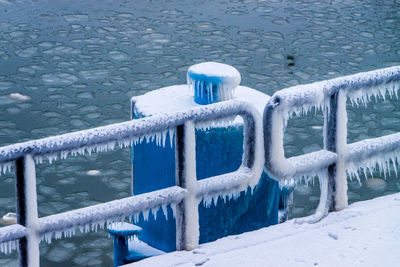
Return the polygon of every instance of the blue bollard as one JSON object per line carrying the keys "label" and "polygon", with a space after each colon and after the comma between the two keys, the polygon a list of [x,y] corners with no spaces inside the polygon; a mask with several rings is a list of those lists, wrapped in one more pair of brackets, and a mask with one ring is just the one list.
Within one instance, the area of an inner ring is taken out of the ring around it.
{"label": "blue bollard", "polygon": [[[239,72],[232,67],[224,64],[209,62],[191,66],[187,73],[188,85],[181,85],[162,88],[132,99],[132,110],[133,118],[139,118],[196,106],[209,104],[229,99],[235,96],[241,99],[259,103],[261,115],[269,96],[247,87],[238,86],[241,78]],[[278,223],[278,216],[280,193],[279,184],[263,173],[259,183],[255,188],[252,195],[249,191],[240,194],[236,200],[232,199],[224,201],[220,198],[217,204],[207,208],[201,203],[199,207],[200,243],[209,242],[228,235],[238,234]],[[207,130],[196,129],[196,150],[197,176],[198,180],[236,170],[240,166],[243,150],[243,126],[241,122],[234,121],[229,127],[213,127]],[[170,146],[167,134],[167,141],[165,146],[159,146],[154,142],[136,144],[132,150],[133,178],[133,194],[135,195],[175,185],[175,162],[174,141]],[[150,215],[147,221],[140,215],[138,224],[143,228],[140,239],[152,246],[166,252],[174,251],[176,247],[175,234],[175,221],[172,215],[172,210],[168,206],[168,220],[163,215],[161,209],[157,212],[157,221]]]}
{"label": "blue bollard", "polygon": [[200,105],[204,105],[226,100],[233,98],[235,88],[240,84],[241,78],[240,74],[236,69],[231,66],[224,64],[213,62],[207,62],[191,66],[188,70],[187,75],[187,79],[190,90],[194,93],[194,101]]}

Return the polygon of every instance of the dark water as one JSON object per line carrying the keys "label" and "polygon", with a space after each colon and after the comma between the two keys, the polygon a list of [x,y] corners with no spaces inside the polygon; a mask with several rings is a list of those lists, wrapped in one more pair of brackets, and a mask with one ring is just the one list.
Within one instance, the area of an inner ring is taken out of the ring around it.
{"label": "dark water", "polygon": [[[129,119],[129,98],[164,86],[186,83],[186,69],[191,65],[205,61],[218,61],[235,66],[242,73],[242,84],[269,94],[286,87],[400,64],[400,1],[250,1],[104,1],[94,0],[14,1],[0,0],[0,146],[8,144],[123,121]],[[129,149],[112,152],[72,158],[52,164],[39,164],[37,173],[40,217],[130,195],[130,176]],[[112,264],[112,242],[103,231],[41,245],[41,265],[55,266],[61,262],[65,266],[83,265],[108,266]],[[358,110],[349,106],[349,143],[369,137],[374,137],[400,131],[400,109],[397,101],[380,102]],[[287,157],[321,149],[322,145],[322,116],[317,114],[291,120],[285,138]],[[292,216],[302,216],[312,212],[318,201],[318,187],[300,186],[294,196]],[[350,202],[399,191],[400,183],[390,176],[385,185],[378,190],[351,181],[349,195]],[[0,215],[15,210],[13,174],[0,177]],[[0,266],[15,266],[15,254],[0,256]],[[14,92],[29,97],[21,100],[10,97]]]}

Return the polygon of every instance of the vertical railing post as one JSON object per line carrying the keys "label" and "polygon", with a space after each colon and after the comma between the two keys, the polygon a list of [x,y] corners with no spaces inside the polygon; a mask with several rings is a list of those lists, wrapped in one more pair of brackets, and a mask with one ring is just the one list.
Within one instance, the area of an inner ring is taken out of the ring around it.
{"label": "vertical railing post", "polygon": [[324,140],[324,146],[326,150],[334,152],[338,155],[337,163],[328,167],[328,193],[327,198],[329,209],[329,211],[341,210],[347,206],[347,184],[344,158],[347,144],[347,123],[346,100],[346,92],[340,89],[337,93],[333,94],[330,98],[329,108],[325,111]]}
{"label": "vertical railing post", "polygon": [[195,129],[192,121],[187,121],[184,125],[177,126],[176,133],[175,145],[176,171],[176,184],[187,190],[186,198],[176,206],[176,246],[177,250],[192,250],[198,247],[199,239],[198,201],[196,197],[196,185],[197,187],[195,152]]}
{"label": "vertical railing post", "polygon": [[32,267],[39,267],[39,242],[37,234],[37,226],[38,219],[37,200],[36,183],[35,164],[31,155],[27,155],[16,160],[16,189],[17,211],[17,223],[26,227],[28,231],[27,236],[19,240],[19,247],[18,251],[19,257],[19,265],[23,267],[27,266]]}

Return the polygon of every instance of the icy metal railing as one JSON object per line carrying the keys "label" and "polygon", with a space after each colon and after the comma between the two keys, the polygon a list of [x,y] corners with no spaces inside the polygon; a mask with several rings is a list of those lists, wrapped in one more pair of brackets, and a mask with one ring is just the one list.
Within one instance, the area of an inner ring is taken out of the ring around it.
{"label": "icy metal railing", "polygon": [[[348,97],[353,105],[364,105],[368,102],[379,97],[385,99],[386,95],[398,97],[398,92],[400,85],[400,66],[357,74],[311,84],[292,87],[278,91],[272,96],[264,111],[263,122],[264,126],[265,168],[268,174],[282,184],[297,183],[300,179],[309,180],[318,175],[320,181],[321,193],[319,205],[314,215],[305,220],[312,222],[318,221],[330,211],[342,209],[348,205],[347,190],[347,175],[355,176],[359,179],[358,170],[362,168],[366,176],[367,170],[371,173],[377,166],[385,173],[390,170],[390,160],[397,174],[396,165],[399,165],[400,153],[400,133],[385,136],[373,139],[368,139],[347,145],[347,119],[346,102]],[[283,141],[283,134],[288,120],[293,114],[298,115],[305,114],[312,109],[324,111],[324,149],[319,151],[287,159],[284,154]]]}
{"label": "icy metal railing", "polygon": [[[230,100],[176,113],[154,116],[72,133],[6,146],[0,148],[0,163],[4,172],[10,171],[10,162],[15,162],[16,172],[17,224],[0,228],[0,242],[3,252],[18,247],[20,266],[39,266],[39,240],[51,242],[52,238],[68,237],[74,234],[77,228],[84,232],[96,229],[114,221],[135,218],[141,213],[146,218],[151,210],[154,215],[160,207],[167,218],[166,206],[171,205],[176,217],[177,250],[192,249],[197,248],[199,234],[198,205],[203,198],[235,194],[257,184],[264,164],[262,147],[262,123],[260,113],[250,104],[235,100]],[[46,155],[50,162],[57,159],[64,159],[69,155],[84,154],[93,150],[102,151],[114,148],[116,143],[122,147],[129,146],[138,141],[167,137],[162,132],[175,130],[176,164],[176,186],[144,194],[129,197],[45,217],[38,218],[36,187],[35,160],[39,164]],[[214,122],[233,118],[240,115],[243,119],[244,145],[242,164],[237,171],[197,181],[195,157],[195,127],[197,123]]]}

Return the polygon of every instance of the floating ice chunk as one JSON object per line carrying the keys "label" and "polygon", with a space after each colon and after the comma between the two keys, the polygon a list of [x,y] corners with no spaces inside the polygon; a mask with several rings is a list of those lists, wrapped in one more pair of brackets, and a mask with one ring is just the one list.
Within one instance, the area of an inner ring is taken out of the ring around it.
{"label": "floating ice chunk", "polygon": [[114,50],[109,52],[109,56],[114,60],[121,61],[129,59],[129,55],[127,53],[120,51]]}
{"label": "floating ice chunk", "polygon": [[17,222],[17,214],[15,213],[9,212],[3,216],[0,221],[2,223],[8,225],[16,224]]}
{"label": "floating ice chunk", "polygon": [[64,19],[68,22],[75,22],[84,21],[88,20],[89,16],[86,14],[77,13],[75,14],[71,14],[63,15]]}
{"label": "floating ice chunk", "polygon": [[368,188],[378,191],[382,191],[385,190],[386,186],[387,186],[387,182],[383,179],[379,178],[369,178],[368,180],[367,178],[366,184]]}
{"label": "floating ice chunk", "polygon": [[22,50],[18,50],[15,52],[18,56],[26,58],[34,56],[37,52],[37,47],[30,47]]}
{"label": "floating ice chunk", "polygon": [[87,170],[87,175],[91,176],[95,176],[100,175],[101,171],[99,170],[89,170],[88,172]]}
{"label": "floating ice chunk", "polygon": [[29,96],[20,94],[21,93],[11,93],[9,96],[10,98],[21,101],[29,101],[31,98]]}
{"label": "floating ice chunk", "polygon": [[108,77],[109,71],[106,69],[96,69],[98,70],[94,70],[80,71],[79,74],[81,77],[87,80],[102,80]]}
{"label": "floating ice chunk", "polygon": [[44,74],[42,77],[43,82],[48,85],[56,85],[61,86],[66,85],[70,85],[78,81],[78,77],[77,77],[74,75],[67,73],[55,72],[57,73]]}

